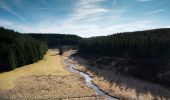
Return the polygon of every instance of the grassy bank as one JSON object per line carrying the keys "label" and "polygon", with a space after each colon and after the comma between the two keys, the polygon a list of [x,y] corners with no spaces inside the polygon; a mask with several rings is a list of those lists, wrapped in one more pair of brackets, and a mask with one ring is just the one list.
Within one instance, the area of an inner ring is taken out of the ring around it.
{"label": "grassy bank", "polygon": [[[92,65],[88,62],[99,60],[99,59],[93,59],[88,58],[88,60],[83,58],[79,56],[73,56],[74,60],[69,62],[73,62],[71,63],[76,64],[77,69],[86,73],[93,77],[93,83],[96,84],[99,88],[103,90],[107,93],[113,96],[119,97],[123,99],[132,100],[132,99],[139,100],[163,100],[170,99],[169,93],[170,95],[170,91],[169,89],[159,85],[152,83],[151,83],[134,78],[127,75],[121,75],[120,73],[116,73],[116,69],[114,72],[114,69],[109,69],[111,68],[110,66],[105,64],[105,66],[104,67],[100,66],[97,64],[92,64]],[[68,53],[69,54],[72,52]]]}
{"label": "grassy bank", "polygon": [[50,49],[47,53],[43,59],[36,63],[21,67],[9,72],[5,72],[0,74],[0,99],[16,99],[20,100],[27,99],[75,99],[80,99],[87,100],[91,99],[94,100],[98,98],[99,99],[100,97],[94,91],[89,88],[84,84],[84,80],[78,75],[73,74],[70,72],[64,69],[64,66],[62,57],[58,55],[58,50],[54,49]]}
{"label": "grassy bank", "polygon": [[34,74],[41,75],[48,75],[50,74],[61,75],[63,74],[64,75],[69,73],[65,70],[63,68],[61,64],[61,58],[58,56],[56,51],[51,50],[50,49],[46,55],[45,55],[44,59],[43,59],[36,63],[24,66],[16,69],[12,71],[1,73],[0,74],[0,88],[3,89],[8,88],[6,89],[11,88],[15,85],[13,85],[13,81],[22,76]]}

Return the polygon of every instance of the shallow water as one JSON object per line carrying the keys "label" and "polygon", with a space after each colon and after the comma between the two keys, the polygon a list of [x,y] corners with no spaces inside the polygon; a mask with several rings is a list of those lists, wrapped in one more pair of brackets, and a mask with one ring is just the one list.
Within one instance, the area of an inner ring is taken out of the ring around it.
{"label": "shallow water", "polygon": [[101,90],[96,86],[92,83],[92,77],[91,77],[87,74],[82,72],[75,69],[75,65],[73,64],[68,63],[68,59],[64,61],[68,66],[67,69],[68,70],[74,73],[79,74],[84,77],[85,81],[85,85],[86,85],[96,91],[100,96],[108,98],[110,100],[118,100],[118,99],[107,94],[103,91]]}

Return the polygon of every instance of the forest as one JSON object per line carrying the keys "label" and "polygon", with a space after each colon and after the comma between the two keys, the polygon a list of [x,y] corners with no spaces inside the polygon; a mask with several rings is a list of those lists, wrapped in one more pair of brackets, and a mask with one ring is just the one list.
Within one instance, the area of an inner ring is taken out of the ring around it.
{"label": "forest", "polygon": [[36,33],[28,33],[30,34],[25,34],[32,37],[36,39],[44,42],[48,44],[48,47],[57,47],[61,45],[78,45],[80,42],[82,38],[76,35],[66,34],[49,34],[45,33],[47,34],[40,33],[42,34],[38,33],[40,34]]}
{"label": "forest", "polygon": [[[21,33],[6,29],[1,27],[0,30],[0,67],[0,72],[11,70],[24,65],[33,63],[43,58],[44,55],[48,49],[48,47],[52,48],[53,47],[57,47],[62,48],[63,45],[70,45],[78,47],[78,54],[89,54],[110,57],[116,59],[124,59],[117,62],[113,67],[117,69],[117,71],[126,74],[142,79],[158,83],[169,86],[170,78],[170,73],[169,75],[170,69],[169,65],[170,57],[170,29],[166,28],[162,29],[156,29],[143,31],[129,32],[119,33],[106,36],[100,36],[88,38],[82,38],[78,36],[74,35],[58,34],[21,34]],[[60,54],[64,53],[62,51]]]}
{"label": "forest", "polygon": [[94,37],[85,39],[81,42],[80,47],[80,52],[90,53],[95,54],[107,56],[133,59],[170,59],[170,29],[156,29],[154,30],[141,31],[133,32],[128,32],[115,34],[107,36]]}
{"label": "forest", "polygon": [[6,29],[2,27],[0,27],[0,61],[0,72],[12,70],[18,67],[20,67],[24,65],[29,64],[36,62],[41,59],[42,59],[44,55],[48,49],[48,46],[43,42],[36,40],[31,37],[21,34],[12,30]]}
{"label": "forest", "polygon": [[121,58],[122,60],[117,62],[115,66],[111,66],[117,69],[117,71],[126,74],[142,79],[163,84],[169,86],[170,80],[170,73],[169,75],[170,69],[169,63],[170,57],[170,29],[166,28],[162,29],[156,29],[143,31],[129,32],[119,33],[111,35],[105,36],[94,37],[83,39],[79,46],[79,53],[83,54],[90,54],[104,56],[108,56],[116,59]]}

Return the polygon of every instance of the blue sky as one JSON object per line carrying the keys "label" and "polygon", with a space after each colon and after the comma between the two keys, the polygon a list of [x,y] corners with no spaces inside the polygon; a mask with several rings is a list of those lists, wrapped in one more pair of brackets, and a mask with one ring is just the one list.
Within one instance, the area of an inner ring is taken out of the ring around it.
{"label": "blue sky", "polygon": [[0,26],[16,30],[17,31],[27,33],[33,32],[49,33],[73,34],[75,34],[84,37],[86,37],[102,35],[106,35],[119,32],[132,31],[140,30],[144,30],[156,28],[165,28],[170,27],[170,20],[169,22],[170,15],[169,10],[170,12],[170,0],[0,0]]}

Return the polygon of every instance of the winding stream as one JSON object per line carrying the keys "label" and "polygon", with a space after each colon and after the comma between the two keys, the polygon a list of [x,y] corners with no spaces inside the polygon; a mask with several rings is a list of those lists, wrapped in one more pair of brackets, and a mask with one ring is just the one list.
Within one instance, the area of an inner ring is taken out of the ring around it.
{"label": "winding stream", "polygon": [[68,59],[64,60],[64,63],[68,65],[67,70],[68,70],[74,73],[79,74],[83,77],[84,77],[85,81],[85,85],[91,88],[97,92],[100,96],[108,98],[110,100],[118,100],[118,99],[107,94],[103,91],[97,87],[97,86],[92,83],[92,77],[91,77],[87,74],[82,72],[75,69],[75,65],[74,64],[70,64],[68,61]]}

